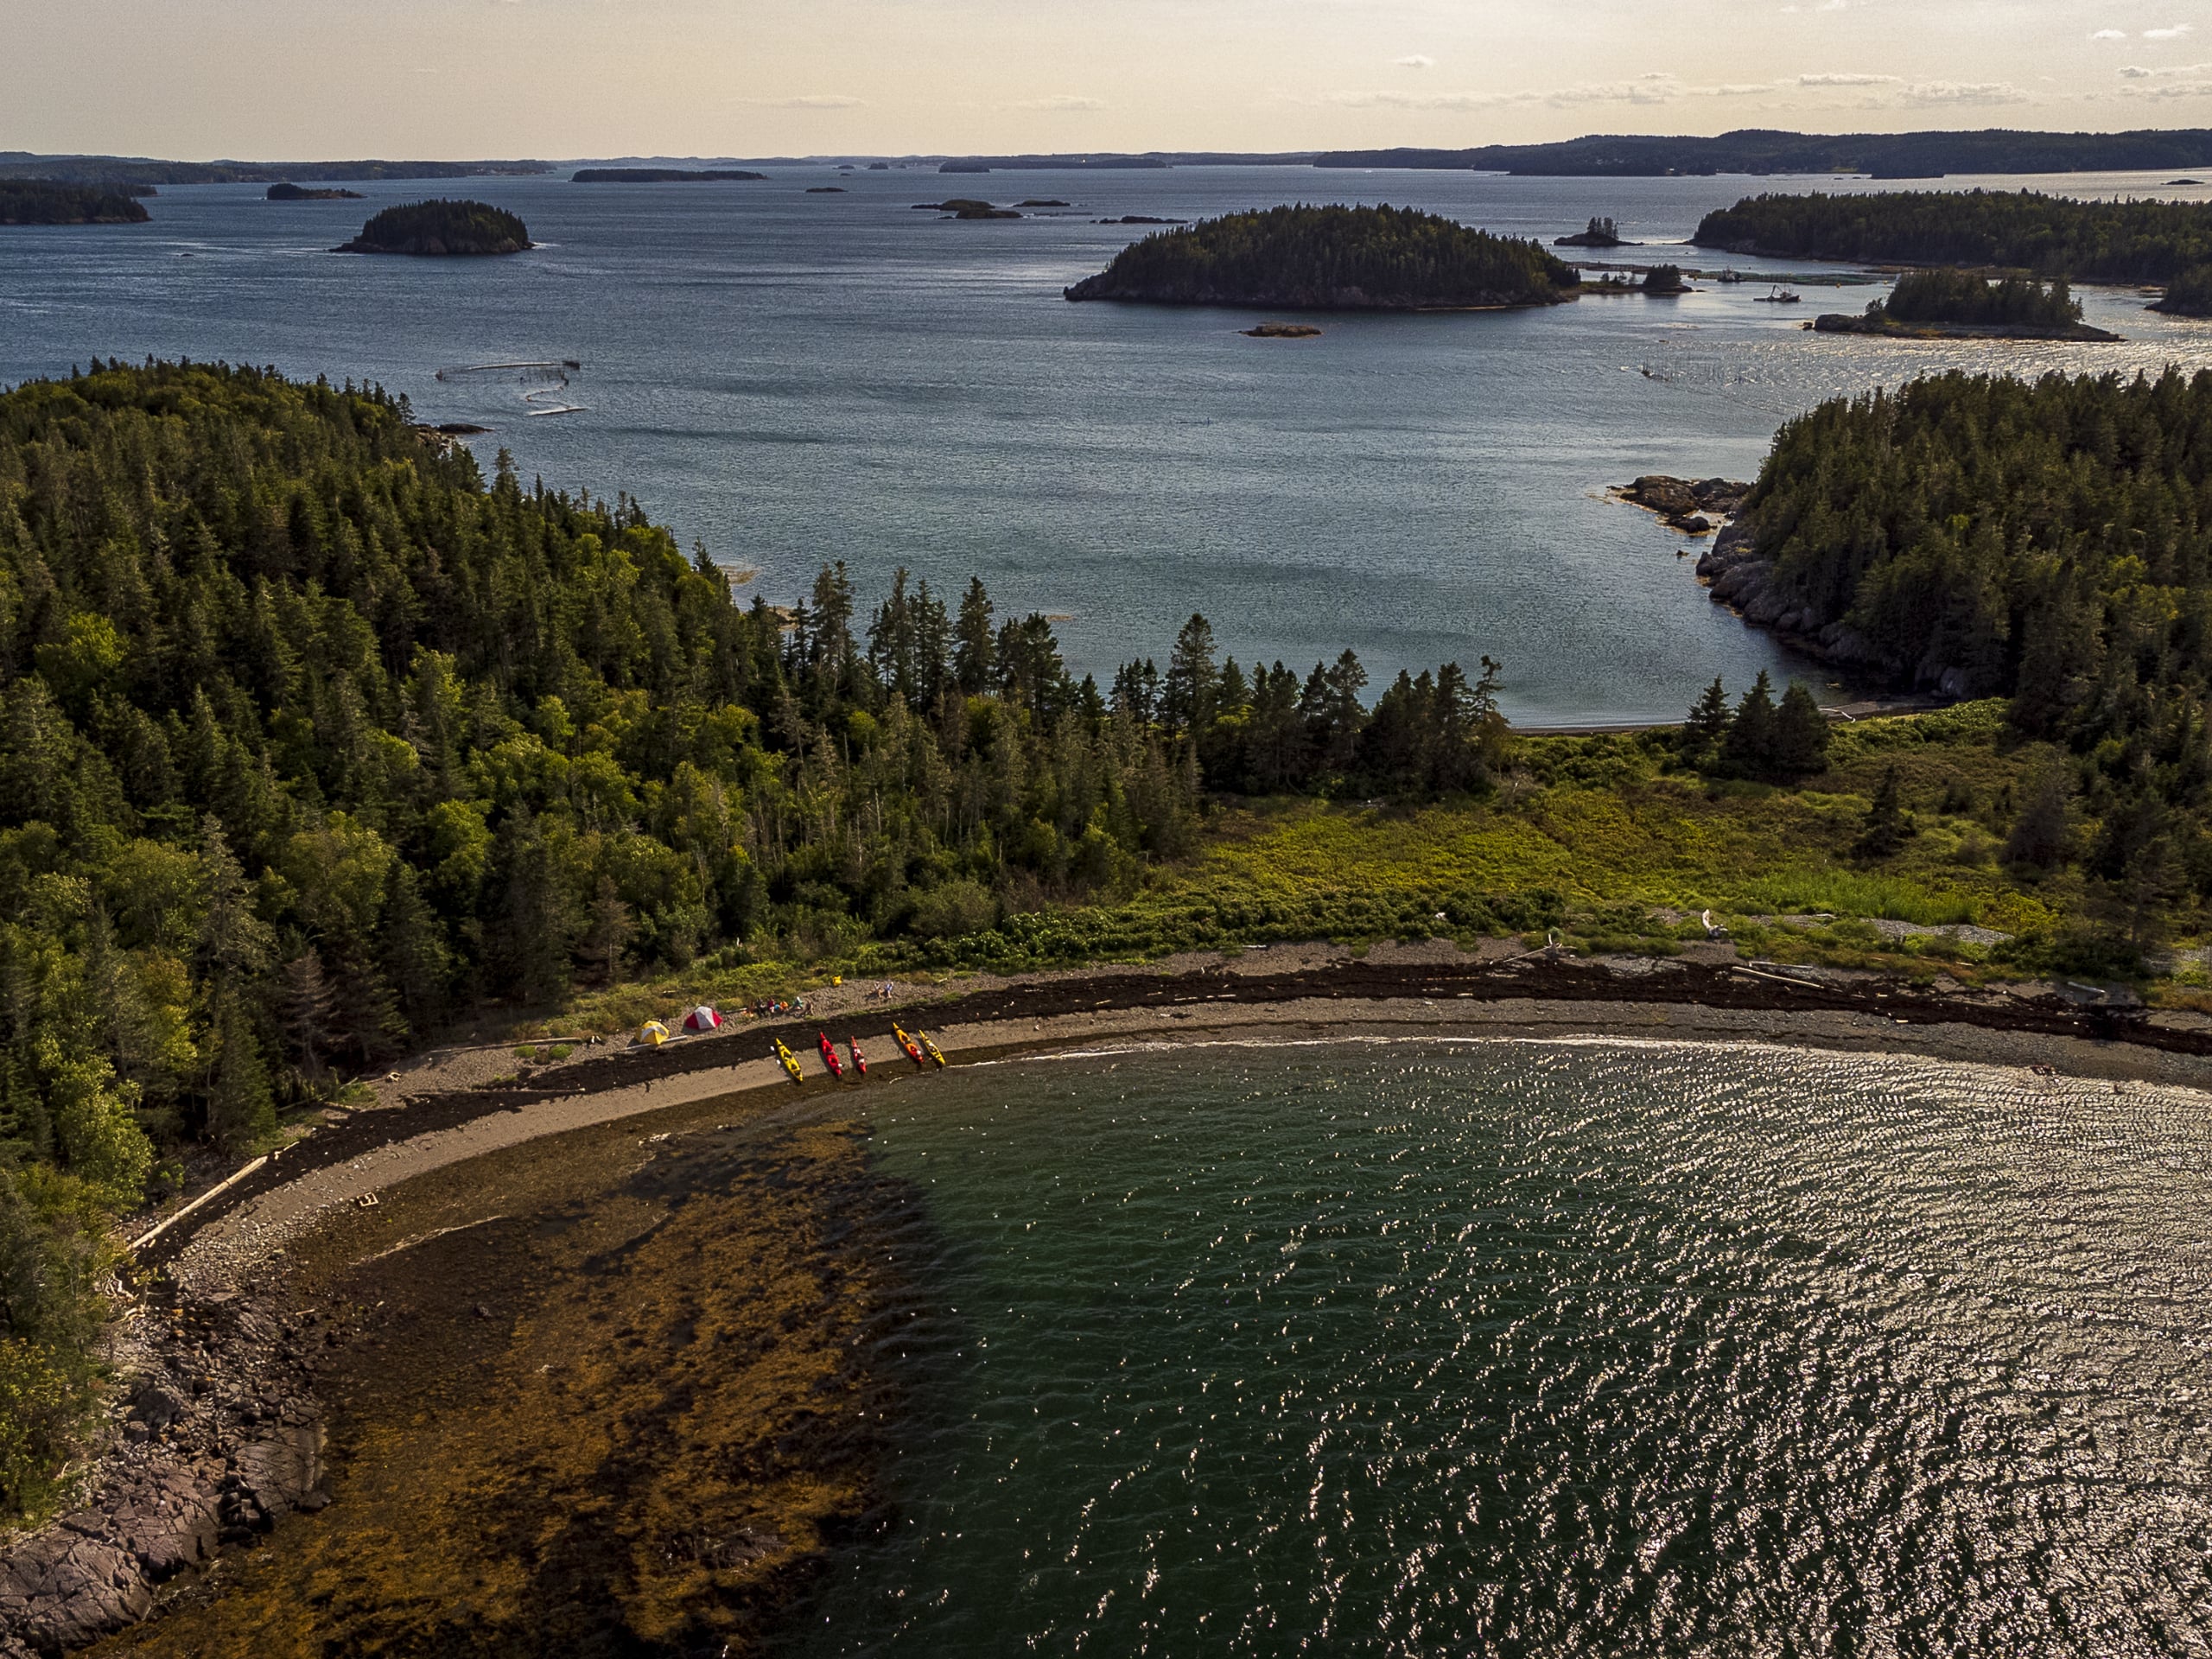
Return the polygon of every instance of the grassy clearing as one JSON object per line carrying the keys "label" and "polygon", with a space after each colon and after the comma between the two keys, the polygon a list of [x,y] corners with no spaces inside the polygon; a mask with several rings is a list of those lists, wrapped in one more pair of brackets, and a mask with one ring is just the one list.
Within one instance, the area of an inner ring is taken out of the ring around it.
{"label": "grassy clearing", "polygon": [[[1999,704],[1979,702],[1931,715],[1866,722],[1836,733],[1830,771],[1798,789],[1712,779],[1678,765],[1666,733],[1523,739],[1511,774],[1491,799],[1408,810],[1299,801],[1232,803],[1216,810],[1197,856],[1154,874],[1122,904],[1050,908],[1007,915],[995,928],[954,940],[874,942],[820,961],[753,961],[728,951],[658,983],[625,985],[585,996],[559,1017],[559,1029],[613,1031],[697,1000],[738,1005],[843,976],[902,979],[1160,957],[1173,951],[1325,939],[1358,947],[1385,938],[1560,936],[1580,950],[1669,953],[1704,933],[1700,915],[1710,908],[1748,953],[1971,978],[2049,972],[2049,944],[2083,920],[2079,878],[2027,881],[1999,866],[2004,834],[2028,781],[2051,752],[2006,740]],[[1897,854],[1871,861],[1854,851],[1875,790],[1887,769],[1897,769],[1910,832]],[[1970,923],[2019,937],[2017,944],[1986,949],[1944,938],[1886,939],[1876,919],[1934,927]],[[1774,918],[1825,914],[1828,923],[1782,927]]]}

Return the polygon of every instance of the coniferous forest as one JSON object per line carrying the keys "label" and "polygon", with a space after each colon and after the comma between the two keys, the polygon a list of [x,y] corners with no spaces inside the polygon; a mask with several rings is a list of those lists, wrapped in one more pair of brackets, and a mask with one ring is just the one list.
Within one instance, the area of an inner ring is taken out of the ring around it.
{"label": "coniferous forest", "polygon": [[1121,251],[1103,271],[1065,289],[1067,299],[1323,309],[1398,309],[1544,304],[1573,298],[1580,284],[1576,271],[1535,242],[1494,236],[1430,213],[1385,207],[1286,207],[1234,214],[1144,238]]}
{"label": "coniferous forest", "polygon": [[1819,408],[1784,427],[1745,508],[1758,554],[1771,562],[1771,584],[1817,626],[1839,622],[1859,658],[1907,682],[1956,669],[1968,694],[2009,698],[2008,722],[2019,739],[2054,741],[2082,756],[2082,805],[2101,825],[2087,867],[2152,908],[2189,892],[2212,892],[2212,842],[2206,834],[2212,759],[2212,372],[2158,378],[2049,376],[2038,382],[1950,374]]}
{"label": "coniferous forest", "polygon": [[1205,621],[1194,616],[1164,657],[1122,670],[1109,693],[1070,674],[1043,617],[1000,618],[980,582],[948,596],[901,576],[872,605],[833,566],[789,612],[741,599],[703,552],[689,557],[636,506],[551,493],[412,425],[405,405],[380,393],[217,366],[111,365],[0,395],[0,1417],[27,1439],[0,1449],[0,1506],[19,1501],[81,1398],[105,1216],[134,1205],[160,1157],[194,1142],[244,1153],[266,1140],[278,1111],[488,999],[552,1006],[575,989],[749,949],[811,956],[865,940],[958,937],[1054,899],[1128,893],[1148,863],[1188,848],[1203,789],[1347,790],[1411,798],[1482,788],[1501,741],[1495,665],[1401,677],[1367,706],[1365,671],[1350,652],[1307,673],[1220,662]]}
{"label": "coniferous forest", "polygon": [[1887,192],[1861,194],[1768,194],[1706,215],[1692,240],[1698,246],[1773,257],[2010,268],[2076,283],[2167,283],[2212,261],[2212,203],[2079,200],[2031,193],[1974,192]]}

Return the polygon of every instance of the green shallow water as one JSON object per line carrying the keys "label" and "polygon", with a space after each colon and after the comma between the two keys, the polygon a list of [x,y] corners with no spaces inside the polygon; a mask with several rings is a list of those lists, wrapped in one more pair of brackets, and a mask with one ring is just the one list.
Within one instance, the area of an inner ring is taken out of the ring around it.
{"label": "green shallow water", "polygon": [[837,1556],[789,1646],[794,1655],[2208,1653],[2212,1611],[2207,1193],[2212,1153],[2202,1096],[1894,1059],[1607,1042],[1190,1049],[974,1068],[893,1097],[877,1119],[874,1155],[925,1192],[927,1219],[893,1246],[918,1293],[875,1338],[912,1389],[917,1420],[890,1471],[893,1529]]}

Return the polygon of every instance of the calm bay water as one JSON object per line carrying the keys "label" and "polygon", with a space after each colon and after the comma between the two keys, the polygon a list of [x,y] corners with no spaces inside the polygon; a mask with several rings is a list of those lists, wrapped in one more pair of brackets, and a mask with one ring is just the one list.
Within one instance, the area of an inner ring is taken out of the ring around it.
{"label": "calm bay water", "polygon": [[[1895,346],[1807,336],[1795,325],[1814,309],[1859,308],[1878,289],[1809,289],[1799,308],[1758,304],[1761,283],[1666,302],[1605,299],[1532,314],[1333,318],[1313,342],[1248,340],[1250,315],[1065,303],[1058,293],[1143,231],[1090,221],[1132,212],[1186,219],[1289,200],[1391,200],[1512,233],[1550,238],[1602,212],[1654,245],[1687,237],[1702,213],[1756,188],[1810,188],[1804,181],[1521,180],[1446,174],[1224,168],[1109,175],[834,174],[823,167],[731,186],[573,186],[562,178],[362,186],[366,202],[270,204],[248,186],[165,188],[146,226],[10,229],[0,234],[0,384],[63,372],[93,355],[217,357],[390,385],[429,419],[482,422],[526,474],[607,495],[624,491],[779,601],[798,596],[822,561],[843,558],[868,593],[903,563],[948,590],[980,574],[1006,610],[1055,614],[1072,663],[1103,675],[1130,654],[1161,654],[1192,608],[1207,613],[1226,652],[1303,667],[1350,644],[1377,674],[1488,652],[1507,665],[1509,713],[1536,724],[1675,717],[1710,678],[1789,668],[1771,645],[1706,601],[1673,536],[1597,492],[1642,472],[1750,476],[1780,422],[1821,398],[1953,365],[2073,369],[2212,364],[2212,329],[2151,316],[2129,293],[2093,296],[2090,317],[2130,337],[2123,347]],[[407,261],[328,255],[377,206],[461,191],[522,213],[543,248],[508,261]],[[1071,209],[1014,222],[946,223],[910,204],[974,193],[1066,200]],[[512,373],[437,378],[456,366],[571,357],[583,363],[562,397],[577,412],[535,416],[524,393],[555,390]],[[2158,185],[2148,176],[2001,181],[2111,194]],[[1624,255],[1714,262],[1661,245]]]}
{"label": "calm bay water", "polygon": [[2192,1655],[2212,1652],[2206,1474],[2212,1443],[2206,1205],[2212,1150],[2202,1097],[1896,1059],[1664,1046],[1487,1043],[1214,1049],[969,1070],[898,1095],[877,1119],[875,1156],[923,1192],[930,1224],[900,1262],[922,1293],[881,1338],[915,1400],[916,1426],[890,1476],[899,1524],[836,1562],[791,1649],[804,1656],[1599,1653]]}

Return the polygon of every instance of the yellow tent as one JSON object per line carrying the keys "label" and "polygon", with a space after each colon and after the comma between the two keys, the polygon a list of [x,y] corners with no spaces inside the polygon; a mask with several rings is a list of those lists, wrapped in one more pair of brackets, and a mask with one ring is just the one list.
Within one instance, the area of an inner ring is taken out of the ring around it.
{"label": "yellow tent", "polygon": [[665,1026],[657,1020],[648,1020],[639,1031],[635,1040],[639,1043],[657,1046],[669,1039],[671,1034]]}

